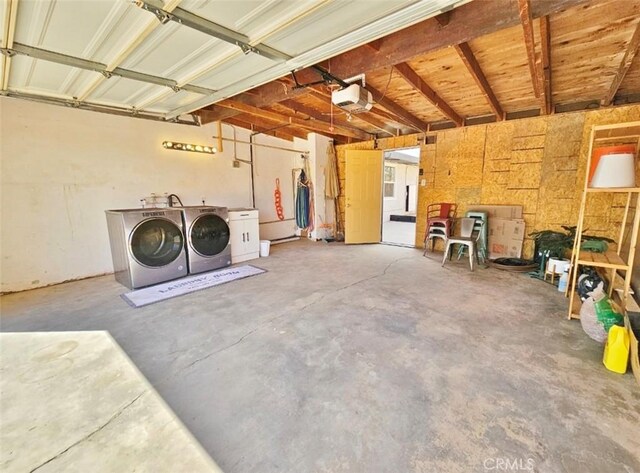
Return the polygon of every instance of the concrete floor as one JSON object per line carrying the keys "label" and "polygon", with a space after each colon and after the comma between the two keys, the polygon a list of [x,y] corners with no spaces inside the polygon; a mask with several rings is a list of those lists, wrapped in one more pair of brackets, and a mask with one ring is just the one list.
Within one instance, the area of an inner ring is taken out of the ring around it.
{"label": "concrete floor", "polygon": [[272,247],[271,257],[252,262],[270,272],[140,309],[132,309],[118,297],[125,289],[107,276],[2,297],[2,331],[108,330],[148,379],[225,472],[392,472],[538,471],[543,472],[640,472],[640,390],[631,374],[619,375],[606,371],[601,362],[602,348],[583,334],[579,322],[565,320],[566,301],[552,286],[526,277],[484,268],[470,273],[464,260],[440,268],[438,255],[424,259],[420,250],[382,245],[349,246],[301,241]]}
{"label": "concrete floor", "polygon": [[382,241],[386,243],[403,244],[401,245],[415,246],[416,222],[414,222],[385,221],[383,224]]}

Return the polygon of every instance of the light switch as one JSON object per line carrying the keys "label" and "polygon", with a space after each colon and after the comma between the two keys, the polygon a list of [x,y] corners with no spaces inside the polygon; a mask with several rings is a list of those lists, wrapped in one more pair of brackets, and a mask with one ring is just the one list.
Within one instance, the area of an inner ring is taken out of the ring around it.
{"label": "light switch", "polygon": [[425,187],[427,183],[427,180],[425,179],[421,179],[420,184],[423,187]]}

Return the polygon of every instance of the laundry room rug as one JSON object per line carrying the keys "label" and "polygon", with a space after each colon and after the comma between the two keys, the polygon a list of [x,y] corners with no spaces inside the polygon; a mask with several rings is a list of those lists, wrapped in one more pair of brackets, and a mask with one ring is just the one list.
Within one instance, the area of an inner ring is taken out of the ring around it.
{"label": "laundry room rug", "polygon": [[126,302],[133,307],[141,307],[175,297],[227,283],[235,280],[242,279],[257,275],[266,272],[266,270],[250,265],[244,265],[237,267],[231,267],[206,273],[199,274],[140,289],[120,295]]}

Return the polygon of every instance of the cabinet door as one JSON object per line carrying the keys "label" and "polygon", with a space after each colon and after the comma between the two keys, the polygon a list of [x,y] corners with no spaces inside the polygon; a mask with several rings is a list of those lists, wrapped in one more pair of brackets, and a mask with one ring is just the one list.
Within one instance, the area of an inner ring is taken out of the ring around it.
{"label": "cabinet door", "polygon": [[232,257],[239,255],[245,254],[247,252],[246,247],[245,222],[244,220],[231,220],[229,223],[230,231],[231,247]]}
{"label": "cabinet door", "polygon": [[249,220],[245,220],[246,247],[247,253],[254,253],[259,252],[259,223],[258,219],[253,219]]}

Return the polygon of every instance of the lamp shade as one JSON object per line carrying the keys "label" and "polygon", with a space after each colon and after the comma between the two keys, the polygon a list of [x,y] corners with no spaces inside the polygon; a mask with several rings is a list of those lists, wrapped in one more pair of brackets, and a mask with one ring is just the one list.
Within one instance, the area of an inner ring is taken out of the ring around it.
{"label": "lamp shade", "polygon": [[615,153],[601,156],[591,180],[590,187],[595,188],[614,188],[635,187],[635,170],[634,155],[631,153]]}

